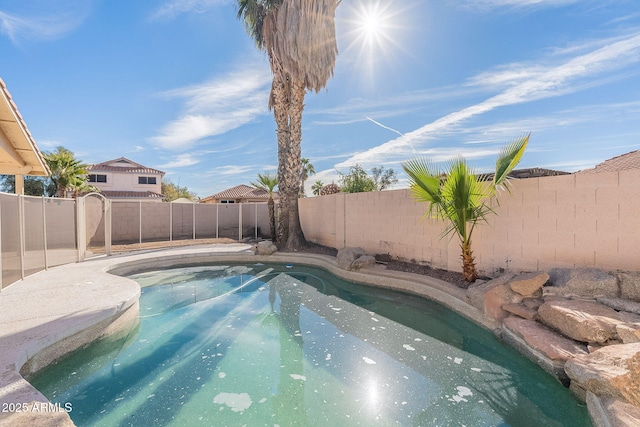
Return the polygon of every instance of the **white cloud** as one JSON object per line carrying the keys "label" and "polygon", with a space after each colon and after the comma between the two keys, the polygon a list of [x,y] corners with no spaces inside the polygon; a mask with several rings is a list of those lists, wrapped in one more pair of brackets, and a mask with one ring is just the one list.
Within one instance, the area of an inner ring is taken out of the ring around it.
{"label": "white cloud", "polygon": [[202,13],[206,12],[212,8],[222,5],[235,3],[233,0],[172,0],[163,3],[152,15],[152,19],[171,19],[183,13]]}
{"label": "white cloud", "polygon": [[[5,34],[15,45],[20,39],[43,40],[57,39],[79,27],[87,17],[90,11],[90,2],[74,0],[45,1],[41,0],[31,4],[17,3],[11,6],[14,8],[10,11],[6,8],[0,11],[0,33]],[[33,14],[32,10],[38,10],[37,14]]]}
{"label": "white cloud", "polygon": [[172,161],[159,166],[159,168],[165,168],[167,169],[191,166],[199,163],[200,161],[195,155],[191,154],[181,154],[174,157],[176,158]]}
{"label": "white cloud", "polygon": [[473,7],[483,9],[492,9],[505,7],[518,8],[543,7],[557,7],[576,3],[581,0],[468,0],[463,4]]}
{"label": "white cloud", "polygon": [[199,85],[171,90],[160,94],[165,99],[181,99],[184,103],[184,113],[178,118],[164,125],[157,136],[150,138],[151,143],[162,148],[174,150],[186,150],[205,138],[226,133],[252,121],[258,117],[268,113],[267,103],[271,78],[268,68],[256,62],[244,64],[241,69]]}
{"label": "white cloud", "polygon": [[[365,165],[375,163],[382,158],[388,163],[390,158],[406,158],[416,146],[434,137],[434,133],[441,132],[475,116],[480,115],[501,107],[559,96],[576,91],[585,85],[582,79],[594,77],[608,71],[616,71],[634,63],[640,62],[640,33],[636,33],[585,54],[570,59],[545,71],[538,70],[524,79],[499,79],[519,82],[508,87],[500,93],[482,102],[452,113],[392,140],[364,152],[358,154],[337,165],[343,167],[358,163]],[[485,76],[482,80],[489,80]]]}
{"label": "white cloud", "polygon": [[[317,125],[339,125],[356,123],[368,120],[367,116],[373,117],[377,120],[411,114],[437,101],[448,100],[459,97],[465,97],[480,91],[478,88],[471,85],[463,87],[448,86],[434,90],[417,90],[405,93],[375,101],[360,98],[350,99],[341,105],[328,108],[305,111],[306,117],[319,115],[323,118],[312,122]],[[330,120],[326,117],[336,117]]]}
{"label": "white cloud", "polygon": [[227,166],[222,166],[215,169],[208,174],[213,175],[221,175],[225,176],[234,175],[240,175],[251,171],[255,169],[255,165],[246,165],[242,166],[234,165],[225,165]]}

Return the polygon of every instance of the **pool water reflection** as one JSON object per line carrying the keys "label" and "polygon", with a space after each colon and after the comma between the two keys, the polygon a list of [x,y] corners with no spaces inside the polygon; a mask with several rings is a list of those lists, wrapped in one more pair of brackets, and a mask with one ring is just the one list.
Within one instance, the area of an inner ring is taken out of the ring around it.
{"label": "pool water reflection", "polygon": [[495,339],[492,334],[439,305],[422,298],[350,283],[312,267],[256,264],[244,266],[224,265],[190,267],[131,275],[142,287],[139,327],[125,338],[96,343],[38,374],[31,382],[54,402],[73,403],[72,418],[78,426],[209,425],[351,426],[355,425],[480,426],[591,426],[586,409],[575,400],[569,391],[541,369]]}

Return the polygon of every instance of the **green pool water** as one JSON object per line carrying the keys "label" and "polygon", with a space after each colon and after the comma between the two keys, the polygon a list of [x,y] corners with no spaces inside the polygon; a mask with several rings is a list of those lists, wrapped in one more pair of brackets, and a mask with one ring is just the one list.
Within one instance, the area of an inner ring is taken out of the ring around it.
{"label": "green pool water", "polygon": [[587,412],[568,390],[540,368],[494,338],[492,334],[436,303],[414,296],[350,283],[312,267],[256,264],[196,266],[142,273],[130,277],[142,285],[139,326],[124,338],[99,341],[45,369],[30,381],[54,403],[71,404],[70,418],[79,426],[536,426],[591,426]]}

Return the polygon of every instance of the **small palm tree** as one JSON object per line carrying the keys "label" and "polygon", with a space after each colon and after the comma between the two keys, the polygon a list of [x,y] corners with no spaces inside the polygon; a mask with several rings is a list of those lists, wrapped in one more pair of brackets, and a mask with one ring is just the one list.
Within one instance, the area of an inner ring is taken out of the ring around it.
{"label": "small palm tree", "polygon": [[275,204],[273,199],[273,195],[275,187],[278,186],[278,181],[277,177],[268,173],[263,174],[258,174],[258,179],[256,183],[251,183],[251,185],[257,188],[268,192],[269,197],[268,201],[268,205],[270,225],[270,232],[272,241],[275,242],[276,240],[275,212]]}
{"label": "small palm tree", "polygon": [[494,212],[488,204],[488,200],[495,197],[498,190],[507,189],[508,175],[519,162],[527,146],[529,135],[517,139],[503,148],[496,161],[496,168],[493,178],[476,175],[463,158],[455,158],[449,162],[446,171],[441,171],[426,159],[412,159],[402,165],[409,177],[411,193],[416,200],[430,203],[426,215],[450,222],[444,231],[443,237],[454,232],[459,237],[463,263],[463,275],[466,282],[473,283],[478,277],[471,246],[472,233],[479,220],[485,221],[488,214]]}
{"label": "small palm tree", "polygon": [[320,195],[321,190],[324,185],[321,180],[318,180],[311,186],[313,194],[317,196]]}
{"label": "small palm tree", "polygon": [[86,175],[79,175],[74,177],[68,182],[67,189],[73,191],[73,197],[76,198],[82,193],[99,192],[101,190],[92,185],[88,184],[87,180]]}
{"label": "small palm tree", "polygon": [[311,164],[308,158],[301,158],[300,186],[299,197],[306,197],[305,190],[304,186],[307,179],[312,175],[316,173],[313,164]]}
{"label": "small palm tree", "polygon": [[71,151],[59,145],[54,152],[44,153],[44,157],[50,169],[51,173],[50,178],[56,186],[57,192],[56,197],[64,197],[67,189],[77,187],[79,179],[84,181],[87,173],[87,165],[78,160]]}

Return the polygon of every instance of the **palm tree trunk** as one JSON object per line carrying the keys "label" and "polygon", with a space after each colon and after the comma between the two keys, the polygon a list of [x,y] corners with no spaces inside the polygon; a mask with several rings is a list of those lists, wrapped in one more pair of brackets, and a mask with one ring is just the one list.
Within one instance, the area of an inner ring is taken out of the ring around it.
{"label": "palm tree trunk", "polygon": [[461,243],[463,266],[463,277],[465,281],[469,283],[473,283],[478,278],[478,274],[475,265],[475,261],[471,247],[471,243],[472,242],[469,241]]}
{"label": "palm tree trunk", "polygon": [[273,74],[270,104],[274,112],[274,117],[277,127],[278,164],[279,202],[279,211],[277,233],[276,241],[282,250],[286,244],[289,236],[289,198],[285,188],[286,176],[286,172],[285,165],[288,152],[290,135],[288,113],[288,106],[290,97],[287,92],[287,79],[282,74],[281,68],[277,66],[277,62],[271,57],[270,62]]}
{"label": "palm tree trunk", "polygon": [[268,204],[269,217],[270,225],[270,233],[272,242],[276,243],[276,234],[275,213],[275,204],[273,198],[270,197],[267,204]]}
{"label": "palm tree trunk", "polygon": [[286,246],[288,250],[297,250],[304,246],[306,242],[301,226],[298,207],[298,195],[300,187],[301,156],[302,122],[302,114],[304,107],[304,98],[306,91],[304,82],[300,80],[294,80],[292,83],[292,96],[289,110],[290,140],[289,154],[286,160],[287,194],[289,198],[289,234]]}

